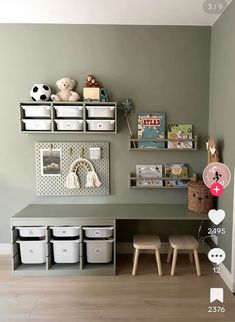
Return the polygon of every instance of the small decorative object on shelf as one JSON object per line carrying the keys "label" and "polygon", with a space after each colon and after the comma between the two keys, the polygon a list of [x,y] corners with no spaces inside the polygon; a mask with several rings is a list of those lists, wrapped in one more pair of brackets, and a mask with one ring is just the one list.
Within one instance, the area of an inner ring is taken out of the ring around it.
{"label": "small decorative object on shelf", "polygon": [[218,162],[220,161],[217,147],[217,143],[215,139],[216,138],[209,138],[206,144],[207,149],[208,153],[208,164],[211,163]]}
{"label": "small decorative object on shelf", "polygon": [[[128,98],[126,100],[122,102],[118,102],[118,108],[122,110],[125,116],[129,132],[131,140],[132,139],[134,139],[133,133],[130,124],[128,114],[136,112],[135,111],[135,106],[132,99]],[[133,144],[136,149],[136,144],[133,140]]]}
{"label": "small decorative object on shelf", "polygon": [[52,100],[55,101],[74,102],[79,100],[80,98],[77,92],[73,91],[72,91],[75,86],[75,81],[69,78],[61,78],[61,79],[56,81],[56,84],[60,91],[56,94],[52,94],[51,97]]}
{"label": "small decorative object on shelf", "polygon": [[[138,118],[138,148],[164,148],[165,146],[165,142],[160,140],[161,141],[155,140],[158,139],[164,139],[165,137],[165,113],[159,112],[148,112],[150,113],[142,112],[144,113],[139,113]],[[141,139],[143,139],[150,139],[147,141]]]}
{"label": "small decorative object on shelf", "polygon": [[99,83],[96,78],[92,75],[91,74],[87,76],[86,79],[83,90],[83,97],[85,101],[93,101],[108,102],[108,95],[105,89],[101,87]]}
{"label": "small decorative object on shelf", "polygon": [[213,209],[214,201],[214,197],[211,195],[210,190],[203,182],[204,181],[200,180],[196,182],[189,182],[188,187],[188,208],[189,210],[199,214],[203,213],[208,214],[209,210]]}
{"label": "small decorative object on shelf", "polygon": [[[174,139],[176,140],[170,141],[168,141],[168,148],[183,149],[191,149],[193,148],[192,135],[192,125],[180,124],[169,124],[168,127],[168,139]],[[184,141],[178,140],[176,139],[184,139],[182,140]],[[187,141],[187,139],[190,139],[190,141]]]}
{"label": "small decorative object on shelf", "polygon": [[50,87],[46,84],[34,84],[30,92],[30,97],[31,97],[33,101],[47,101],[49,100],[51,95],[51,91]]}
{"label": "small decorative object on shelf", "polygon": [[[129,144],[129,149],[132,151],[196,151],[198,148],[198,137],[196,134],[193,139],[136,139],[132,137],[130,137]],[[174,148],[170,148],[168,147],[158,148],[149,147],[141,148],[139,146],[140,145],[139,141],[148,143],[149,142],[164,142],[164,144],[165,146],[165,142],[175,142],[173,141],[182,142],[187,142],[191,141],[192,143],[192,148],[180,148],[182,149]]]}

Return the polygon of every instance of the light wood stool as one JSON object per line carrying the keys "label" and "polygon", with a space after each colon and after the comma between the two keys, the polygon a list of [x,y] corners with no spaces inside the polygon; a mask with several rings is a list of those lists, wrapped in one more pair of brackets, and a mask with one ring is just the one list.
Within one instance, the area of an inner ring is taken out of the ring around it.
{"label": "light wood stool", "polygon": [[137,267],[138,264],[139,250],[146,250],[150,249],[155,250],[156,260],[158,268],[158,272],[159,276],[162,276],[162,269],[161,264],[160,253],[159,251],[161,246],[161,242],[158,236],[156,235],[135,235],[133,239],[133,246],[135,250],[134,255],[134,261],[133,266],[132,275],[136,275]]}
{"label": "light wood stool", "polygon": [[177,258],[178,250],[189,250],[189,257],[191,264],[193,261],[193,255],[194,255],[196,270],[198,276],[202,275],[201,274],[198,252],[199,243],[195,237],[191,235],[170,235],[169,237],[169,241],[170,245],[167,260],[168,264],[169,263],[171,259],[172,252],[174,249],[171,271],[171,276],[175,275],[176,264]]}

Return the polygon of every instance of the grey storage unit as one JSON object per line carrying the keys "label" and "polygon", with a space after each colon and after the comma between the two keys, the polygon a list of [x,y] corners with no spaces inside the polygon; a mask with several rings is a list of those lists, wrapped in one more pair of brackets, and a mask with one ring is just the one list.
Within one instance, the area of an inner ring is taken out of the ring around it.
{"label": "grey storage unit", "polygon": [[117,102],[50,102],[52,101],[42,102],[30,102],[20,103],[20,124],[21,132],[26,133],[117,133]]}

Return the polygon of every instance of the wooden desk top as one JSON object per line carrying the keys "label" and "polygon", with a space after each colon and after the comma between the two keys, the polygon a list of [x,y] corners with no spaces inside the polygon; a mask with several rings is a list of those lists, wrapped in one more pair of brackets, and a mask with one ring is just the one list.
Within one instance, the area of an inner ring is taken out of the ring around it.
{"label": "wooden desk top", "polygon": [[188,210],[186,204],[113,204],[31,204],[12,217],[12,219],[27,219],[31,218],[38,219],[50,218],[55,219],[65,218],[93,219],[103,219],[144,220],[208,220],[207,214],[196,214]]}

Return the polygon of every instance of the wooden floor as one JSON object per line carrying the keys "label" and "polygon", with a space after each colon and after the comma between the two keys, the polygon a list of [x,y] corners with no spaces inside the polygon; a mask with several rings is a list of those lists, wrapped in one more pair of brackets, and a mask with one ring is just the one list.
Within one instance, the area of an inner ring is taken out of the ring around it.
{"label": "wooden floor", "polygon": [[[109,277],[12,277],[10,269],[10,258],[6,256],[0,256],[0,322],[64,322],[110,322],[114,321],[143,322],[235,322],[235,298],[225,285],[220,277],[212,274],[212,269],[205,256],[201,256],[202,276],[198,278],[194,271],[194,265],[188,263],[188,257],[180,254],[175,277],[169,276],[170,267],[166,262],[166,258],[162,257],[164,276],[159,277],[156,272],[156,266],[153,255],[141,255],[138,269],[137,276],[131,276],[131,257],[123,254],[118,260],[118,275]],[[209,287],[225,287],[225,303],[226,313],[207,313],[207,308],[209,304]]]}

